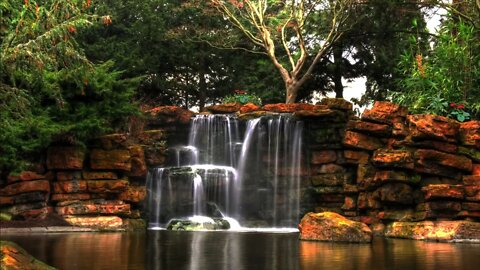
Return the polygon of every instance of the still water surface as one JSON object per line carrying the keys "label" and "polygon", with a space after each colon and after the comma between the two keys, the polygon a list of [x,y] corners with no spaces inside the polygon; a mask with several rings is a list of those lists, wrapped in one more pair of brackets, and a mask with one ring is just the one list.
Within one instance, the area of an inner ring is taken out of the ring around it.
{"label": "still water surface", "polygon": [[37,258],[60,269],[71,269],[90,270],[105,269],[122,270],[126,269],[199,270],[260,270],[264,269],[297,270],[323,269],[328,270],[364,270],[389,269],[410,270],[421,269],[429,270],[446,269],[450,270],[463,269],[480,269],[480,244],[471,244],[459,243],[455,244],[399,240],[376,239],[372,244],[347,244],[298,241],[298,233],[218,232],[191,232],[149,231],[145,233],[79,233],[55,234],[1,235],[1,240],[10,240],[16,242]]}

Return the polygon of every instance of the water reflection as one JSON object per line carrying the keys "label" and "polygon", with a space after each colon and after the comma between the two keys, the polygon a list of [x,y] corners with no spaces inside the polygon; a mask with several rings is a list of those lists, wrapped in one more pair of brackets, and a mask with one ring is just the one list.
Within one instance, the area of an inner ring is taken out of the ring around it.
{"label": "water reflection", "polygon": [[411,270],[416,269],[427,270],[450,269],[476,269],[480,261],[480,244],[455,244],[404,240],[380,239],[375,239],[373,244],[350,244],[300,241],[299,245],[300,255],[300,269],[325,269],[334,270],[338,269],[347,270],[351,269],[359,270],[382,269],[406,269]]}
{"label": "water reflection", "polygon": [[152,236],[153,241],[149,241],[147,259],[150,269],[186,269],[190,270],[217,269],[227,270],[238,269],[277,269],[294,270],[299,269],[298,264],[298,234],[239,233],[219,232],[177,232],[153,231],[148,233],[149,237]]}
{"label": "water reflection", "polygon": [[404,269],[408,270],[467,269],[477,269],[480,264],[480,244],[455,244],[401,240],[376,239],[372,244],[348,244],[299,241],[297,233],[233,232],[194,232],[150,231],[145,233],[81,233],[59,234],[0,235],[1,239],[10,240],[18,243],[34,256],[60,269],[82,269],[94,270],[98,269],[133,270],[150,269],[211,270],[259,270],[263,269],[286,270],[340,269],[345,270]]}

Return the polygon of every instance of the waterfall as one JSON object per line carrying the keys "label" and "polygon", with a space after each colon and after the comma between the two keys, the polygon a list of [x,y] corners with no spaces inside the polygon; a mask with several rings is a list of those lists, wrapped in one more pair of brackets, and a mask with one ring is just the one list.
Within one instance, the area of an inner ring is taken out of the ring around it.
{"label": "waterfall", "polygon": [[298,121],[289,114],[272,114],[241,122],[233,115],[198,115],[192,119],[188,145],[171,147],[171,167],[155,169],[150,171],[147,179],[149,219],[150,227],[165,225],[170,219],[191,216],[223,217],[238,228],[238,223],[231,218],[236,219],[242,226],[253,227],[296,227],[299,220],[299,208],[300,194],[303,122]]}

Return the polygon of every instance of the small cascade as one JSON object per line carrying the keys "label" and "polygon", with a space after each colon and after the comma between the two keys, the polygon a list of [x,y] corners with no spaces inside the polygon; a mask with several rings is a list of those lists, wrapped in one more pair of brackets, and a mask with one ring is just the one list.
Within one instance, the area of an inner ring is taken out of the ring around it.
{"label": "small cascade", "polygon": [[199,158],[197,164],[211,164],[235,167],[237,163],[237,156],[236,152],[241,144],[238,119],[232,115],[197,115],[192,121],[192,125],[190,131],[189,140],[188,144],[199,150]]}
{"label": "small cascade", "polygon": [[288,114],[272,114],[241,123],[234,115],[198,115],[192,119],[188,145],[169,148],[171,167],[153,169],[149,174],[147,182],[149,217],[150,227],[164,227],[170,220],[182,218],[192,222],[188,217],[205,216],[209,218],[221,219],[229,223],[232,230],[244,227],[296,227],[299,220],[299,201],[300,193],[303,122],[298,121]]}
{"label": "small cascade", "polygon": [[[295,120],[290,114],[278,114],[250,120],[247,124],[244,143],[239,162],[239,172],[241,184],[245,190],[241,194],[243,203],[256,200],[252,194],[256,194],[262,203],[259,212],[264,220],[268,220],[273,227],[294,227],[298,223],[300,208],[300,192],[303,122]],[[253,205],[246,204],[245,209],[252,209]],[[258,181],[259,177],[264,181]]]}
{"label": "small cascade", "polygon": [[172,164],[172,166],[176,166],[177,167],[198,164],[198,158],[199,160],[198,153],[198,149],[193,146],[190,145],[186,146],[179,146],[171,147],[167,149],[167,153],[169,153],[170,160],[166,163]]}

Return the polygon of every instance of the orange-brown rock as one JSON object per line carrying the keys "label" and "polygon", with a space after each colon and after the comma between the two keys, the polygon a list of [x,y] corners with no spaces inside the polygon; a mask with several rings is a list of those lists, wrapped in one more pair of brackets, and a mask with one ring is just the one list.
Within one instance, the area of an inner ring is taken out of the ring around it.
{"label": "orange-brown rock", "polygon": [[224,103],[226,104],[221,104],[209,106],[204,109],[215,114],[225,114],[238,112],[242,106],[240,103]]}
{"label": "orange-brown rock", "polygon": [[463,186],[459,185],[438,184],[436,185],[429,185],[422,188],[423,193],[424,192],[426,201],[427,200],[438,199],[463,199],[465,196],[465,190]]}
{"label": "orange-brown rock", "polygon": [[7,178],[7,183],[11,183],[21,181],[29,181],[36,180],[45,179],[45,176],[32,171],[23,171],[18,175],[9,175]]}
{"label": "orange-brown rock", "polygon": [[[296,118],[313,120],[317,122],[340,123],[346,121],[347,118],[347,114],[345,112],[336,110],[328,109],[317,109],[315,110],[299,110],[294,112],[293,114]],[[318,106],[324,106],[322,105],[315,105]]]}
{"label": "orange-brown rock", "polygon": [[385,171],[378,171],[375,173],[374,180],[376,183],[381,184],[388,182],[402,182],[406,183],[417,184],[421,179],[419,175],[412,175],[404,171],[383,170]]}
{"label": "orange-brown rock", "polygon": [[463,176],[463,184],[466,186],[480,186],[480,175],[467,175]]}
{"label": "orange-brown rock", "polygon": [[392,130],[392,135],[395,137],[404,137],[408,136],[409,130],[408,128],[404,117],[397,117],[392,119],[392,125],[393,129]]}
{"label": "orange-brown rock", "polygon": [[171,125],[176,123],[186,125],[190,123],[190,119],[194,116],[193,112],[178,106],[162,106],[156,107],[151,109],[145,112],[152,118],[152,122],[156,122],[161,125]]}
{"label": "orange-brown rock", "polygon": [[116,134],[112,134],[104,135],[96,139],[100,147],[106,150],[119,149],[125,149],[128,145],[129,144],[128,139],[128,135],[123,133],[118,133]]}
{"label": "orange-brown rock", "polygon": [[357,179],[356,183],[358,187],[361,191],[369,189],[376,187],[378,183],[375,183],[374,178],[376,171],[376,169],[370,164],[360,164],[357,168]]}
{"label": "orange-brown rock", "polygon": [[345,181],[346,175],[343,173],[332,173],[328,174],[313,175],[310,178],[312,185],[317,186],[341,186]]}
{"label": "orange-brown rock", "polygon": [[0,190],[0,195],[3,196],[12,196],[18,194],[38,191],[48,193],[50,192],[50,184],[48,180],[35,180],[33,181],[25,181],[13,183],[8,185],[1,189]]}
{"label": "orange-brown rock", "polygon": [[111,215],[126,214],[130,212],[130,204],[126,204],[120,201],[104,201],[100,203],[95,203],[95,201],[79,201],[76,203],[70,204],[66,206],[62,206],[54,208],[57,214],[64,215],[83,215],[100,214]]}
{"label": "orange-brown rock", "polygon": [[292,113],[298,111],[306,110],[307,111],[311,111],[316,110],[322,108],[326,108],[323,106],[316,105],[301,103],[295,103],[291,104],[280,103],[276,104],[268,104],[263,106],[262,109],[266,111],[268,111],[280,113]]}
{"label": "orange-brown rock", "polygon": [[248,103],[243,105],[242,105],[240,109],[239,110],[241,114],[245,113],[257,111],[261,109],[261,107],[256,105],[252,103]]}
{"label": "orange-brown rock", "polygon": [[109,150],[93,149],[90,154],[90,167],[95,170],[114,170],[131,171],[131,160],[130,151],[121,149],[113,150]]}
{"label": "orange-brown rock", "polygon": [[70,170],[81,169],[83,168],[83,164],[85,157],[85,152],[82,148],[78,147],[49,147],[47,151],[47,168],[51,170],[55,169],[64,170]]}
{"label": "orange-brown rock", "polygon": [[117,216],[63,216],[64,220],[73,226],[93,228],[100,229],[118,229],[122,228],[123,222],[121,218]]}
{"label": "orange-brown rock", "polygon": [[465,186],[465,194],[466,198],[464,198],[468,201],[480,201],[480,186],[478,185],[474,185],[472,186]]}
{"label": "orange-brown rock", "polygon": [[357,203],[358,208],[361,209],[377,209],[381,208],[381,203],[373,197],[373,192],[360,192],[358,196]]}
{"label": "orange-brown rock", "polygon": [[355,197],[350,196],[346,196],[345,199],[344,203],[341,208],[342,210],[347,211],[352,210],[356,210],[357,202],[357,198]]}
{"label": "orange-brown rock", "polygon": [[421,159],[417,159],[419,160],[415,160],[415,164],[414,171],[420,173],[428,174],[429,175],[446,177],[447,178],[461,180],[462,174],[460,170],[453,168],[440,165],[434,161],[425,160]]}
{"label": "orange-brown rock", "polygon": [[345,173],[346,171],[346,169],[342,166],[332,163],[328,164],[323,164],[319,166],[316,166],[312,168],[311,169],[313,175],[320,174],[326,174]]}
{"label": "orange-brown rock", "polygon": [[142,146],[138,145],[133,145],[128,148],[130,152],[131,158],[131,168],[129,174],[129,176],[136,177],[146,176],[148,170],[147,167],[145,160],[145,155]]}
{"label": "orange-brown rock", "polygon": [[118,195],[118,199],[124,201],[135,203],[139,203],[144,201],[146,197],[146,193],[147,193],[145,186],[129,186],[128,189],[127,189]]}
{"label": "orange-brown rock", "polygon": [[108,171],[83,171],[82,173],[83,179],[96,180],[111,180],[118,179],[118,175],[114,172]]}
{"label": "orange-brown rock", "polygon": [[53,193],[57,194],[70,193],[85,193],[87,190],[87,181],[83,180],[74,180],[72,181],[65,181],[57,182],[53,183]]}
{"label": "orange-brown rock", "polygon": [[22,269],[37,270],[55,270],[56,268],[50,266],[36,259],[32,256],[26,251],[18,245],[12,242],[8,241],[0,240],[0,261],[1,269],[10,270],[18,270]]}
{"label": "orange-brown rock", "polygon": [[369,153],[364,151],[346,150],[343,151],[343,156],[345,163],[350,164],[364,164],[368,162],[370,157]]}
{"label": "orange-brown rock", "polygon": [[407,184],[401,183],[388,183],[383,185],[376,190],[373,194],[373,198],[383,202],[409,205],[407,204],[413,204],[414,200],[413,191],[412,187]]}
{"label": "orange-brown rock", "polygon": [[460,124],[460,128],[459,132],[460,138],[460,142],[465,145],[474,146],[478,149],[480,149],[480,121],[469,121]]}
{"label": "orange-brown rock", "polygon": [[76,180],[80,180],[82,179],[82,175],[80,171],[63,171],[61,172],[57,172],[56,175],[56,179],[59,181],[67,181]]}
{"label": "orange-brown rock", "polygon": [[446,117],[434,115],[410,115],[406,118],[410,126],[410,130],[411,136],[413,140],[420,140],[431,139],[449,142],[456,142],[460,126],[458,122],[452,119]]}
{"label": "orange-brown rock", "polygon": [[462,202],[461,204],[461,208],[464,210],[473,211],[480,211],[480,203],[476,202]]}
{"label": "orange-brown rock", "polygon": [[47,202],[49,198],[49,193],[48,193],[41,191],[32,191],[34,192],[22,193],[18,194],[11,197],[8,197],[13,199],[13,203],[16,204],[25,204],[37,202]]}
{"label": "orange-brown rock", "polygon": [[378,138],[372,137],[361,133],[350,131],[346,131],[345,133],[345,137],[343,143],[346,146],[355,148],[359,149],[370,150],[372,151],[380,148],[384,145],[383,144]]}
{"label": "orange-brown rock", "polygon": [[420,204],[416,208],[420,210],[431,211],[439,211],[444,212],[449,211],[458,212],[462,210],[462,203],[458,201],[456,201],[434,200],[436,201],[431,201]]}
{"label": "orange-brown rock", "polygon": [[15,202],[14,197],[12,196],[0,196],[0,205],[1,207],[14,204]]}
{"label": "orange-brown rock", "polygon": [[456,169],[470,172],[472,169],[472,160],[462,155],[456,155],[440,152],[435,150],[427,149],[419,149],[415,151],[415,159],[417,163],[418,160],[440,165]]}
{"label": "orange-brown rock", "polygon": [[300,235],[300,240],[314,240],[319,241],[342,242],[372,242],[372,232],[366,224],[350,220],[336,213],[330,212],[324,212],[322,213],[307,213],[302,219],[299,225]]}
{"label": "orange-brown rock", "polygon": [[145,147],[144,151],[145,157],[145,161],[148,166],[148,167],[152,167],[161,166],[165,164],[167,157],[166,153],[166,149],[162,145],[161,147],[155,146],[147,146],[149,147]]}
{"label": "orange-brown rock", "polygon": [[337,156],[335,151],[331,150],[325,150],[323,151],[313,151],[312,154],[311,163],[314,164],[323,164],[335,162],[337,160]]}
{"label": "orange-brown rock", "polygon": [[334,109],[348,111],[352,111],[353,105],[352,103],[342,98],[323,98],[320,102],[321,103],[318,104],[325,105],[330,109]]}
{"label": "orange-brown rock", "polygon": [[388,125],[370,122],[356,120],[352,120],[347,123],[347,129],[349,130],[356,131],[370,135],[382,137],[387,137],[391,135],[392,133],[392,127]]}
{"label": "orange-brown rock", "polygon": [[472,175],[480,176],[480,164],[472,164]]}
{"label": "orange-brown rock", "polygon": [[93,198],[92,194],[88,193],[68,193],[64,194],[52,194],[51,199],[51,201],[66,201],[85,200],[89,200]]}
{"label": "orange-brown rock", "polygon": [[119,193],[125,191],[129,186],[129,181],[127,180],[90,180],[86,182],[88,187],[88,192],[95,193]]}
{"label": "orange-brown rock", "polygon": [[375,122],[388,124],[392,124],[393,119],[406,117],[408,112],[407,108],[399,105],[388,102],[382,101],[376,101],[371,109],[367,109],[362,113],[361,119],[364,120]]}
{"label": "orange-brown rock", "polygon": [[467,240],[478,241],[480,238],[480,222],[462,221],[423,221],[421,222],[394,222],[386,226],[385,233],[385,237],[412,239],[419,240],[442,241],[469,241]]}
{"label": "orange-brown rock", "polygon": [[139,143],[146,145],[151,145],[156,143],[157,142],[162,141],[167,139],[167,133],[166,131],[162,129],[157,129],[159,130],[150,130],[142,131],[137,137]]}
{"label": "orange-brown rock", "polygon": [[382,167],[390,167],[397,168],[414,169],[414,161],[412,153],[410,151],[402,150],[398,150],[380,149],[375,151],[372,157],[372,162],[375,166]]}
{"label": "orange-brown rock", "polygon": [[53,208],[51,207],[41,207],[43,208],[35,209],[31,209],[25,210],[15,215],[16,217],[17,218],[25,220],[32,220],[45,219],[49,214],[53,213]]}

